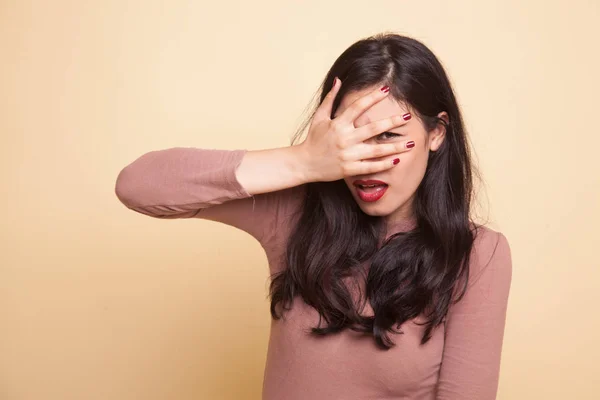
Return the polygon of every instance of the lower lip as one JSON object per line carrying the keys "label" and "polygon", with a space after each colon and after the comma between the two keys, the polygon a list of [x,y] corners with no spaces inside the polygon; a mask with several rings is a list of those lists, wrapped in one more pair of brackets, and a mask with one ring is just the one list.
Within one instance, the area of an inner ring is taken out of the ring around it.
{"label": "lower lip", "polygon": [[388,187],[389,186],[377,186],[375,191],[371,192],[367,192],[363,191],[360,187],[356,187],[357,191],[357,193],[360,199],[365,202],[374,202],[380,199],[385,193]]}

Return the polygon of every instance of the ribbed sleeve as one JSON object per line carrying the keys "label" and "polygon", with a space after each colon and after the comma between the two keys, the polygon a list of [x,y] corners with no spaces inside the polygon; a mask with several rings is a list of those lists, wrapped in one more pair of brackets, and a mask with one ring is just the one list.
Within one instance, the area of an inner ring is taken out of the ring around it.
{"label": "ribbed sleeve", "polygon": [[145,153],[121,170],[116,180],[115,191],[117,197],[129,209],[152,217],[164,219],[187,218],[195,217],[224,223],[246,231],[260,241],[263,247],[270,241],[285,237],[291,225],[289,217],[299,206],[304,192],[302,186],[253,196],[247,192],[237,179],[236,172],[247,150],[218,150],[187,147],[178,147]]}
{"label": "ribbed sleeve", "polygon": [[436,400],[496,400],[499,377],[499,373],[508,299],[512,276],[512,262],[510,249],[507,239],[502,233],[487,229],[480,229],[481,234],[476,238],[470,265],[469,280],[467,291],[461,301],[450,307],[447,317],[445,341]]}
{"label": "ribbed sleeve", "polygon": [[147,215],[159,218],[190,217],[203,208],[233,200],[251,197],[235,178],[235,171],[247,150],[217,150],[179,147],[146,153],[124,168],[117,177],[115,192],[120,201],[128,208]]}

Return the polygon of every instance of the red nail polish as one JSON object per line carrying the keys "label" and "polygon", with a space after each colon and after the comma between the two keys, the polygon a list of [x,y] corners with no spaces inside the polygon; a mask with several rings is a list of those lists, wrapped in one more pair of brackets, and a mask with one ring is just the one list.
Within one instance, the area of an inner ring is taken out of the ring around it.
{"label": "red nail polish", "polygon": [[410,141],[406,143],[406,148],[413,148],[415,146],[415,142],[414,141]]}
{"label": "red nail polish", "polygon": [[405,113],[407,114],[403,114],[402,117],[405,120],[409,120],[411,118],[411,114],[409,113]]}
{"label": "red nail polish", "polygon": [[380,88],[380,92],[381,90],[384,94],[385,93],[389,92],[390,88],[390,87],[386,85],[387,86],[382,86],[384,87]]}
{"label": "red nail polish", "polygon": [[400,160],[401,159],[397,158],[393,160],[393,165],[397,165],[400,161]]}

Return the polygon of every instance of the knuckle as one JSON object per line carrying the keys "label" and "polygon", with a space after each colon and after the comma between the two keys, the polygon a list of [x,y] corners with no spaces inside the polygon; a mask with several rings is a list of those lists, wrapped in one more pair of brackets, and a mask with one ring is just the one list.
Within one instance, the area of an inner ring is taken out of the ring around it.
{"label": "knuckle", "polygon": [[359,165],[358,170],[358,174],[363,175],[368,174],[369,172],[369,167],[372,162],[361,162]]}
{"label": "knuckle", "polygon": [[351,156],[348,151],[341,151],[339,155],[339,158],[342,163],[344,163],[350,160],[351,158]]}
{"label": "knuckle", "polygon": [[400,124],[406,121],[400,116],[396,115],[392,117],[391,116],[389,123],[393,126],[399,125]]}
{"label": "knuckle", "polygon": [[374,133],[378,133],[383,131],[387,129],[388,125],[387,121],[381,121],[381,120],[375,122],[373,128]]}
{"label": "knuckle", "polygon": [[329,127],[330,130],[336,132],[339,130],[339,124],[338,120],[334,119],[332,120],[331,121]]}
{"label": "knuckle", "polygon": [[348,146],[348,139],[343,136],[339,135],[336,139],[335,141],[336,147],[337,145],[338,150],[343,150],[347,148]]}
{"label": "knuckle", "polygon": [[383,156],[385,152],[384,153],[384,148],[380,147],[374,147],[372,150],[372,152],[373,156],[378,157]]}
{"label": "knuckle", "polygon": [[372,164],[368,166],[368,171],[364,172],[367,174],[375,173],[380,171],[379,165],[380,167],[380,162],[373,162],[375,163],[370,163]]}
{"label": "knuckle", "polygon": [[367,107],[370,103],[371,101],[369,97],[364,97],[356,101],[356,107],[359,111],[360,110]]}
{"label": "knuckle", "polygon": [[374,169],[375,164],[373,163],[369,163],[363,167],[363,170],[361,174],[363,174],[364,175],[373,173],[377,171],[375,167]]}

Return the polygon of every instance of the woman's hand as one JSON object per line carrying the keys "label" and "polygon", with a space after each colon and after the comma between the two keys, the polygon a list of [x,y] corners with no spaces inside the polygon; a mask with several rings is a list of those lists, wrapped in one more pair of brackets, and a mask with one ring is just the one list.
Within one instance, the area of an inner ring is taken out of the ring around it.
{"label": "woman's hand", "polygon": [[[336,78],[333,86],[315,113],[311,122],[306,140],[299,145],[303,151],[306,162],[307,180],[327,182],[342,179],[347,176],[355,176],[376,173],[392,168],[396,165],[395,160],[398,154],[410,150],[406,146],[406,142],[400,142],[380,144],[370,144],[364,143],[367,139],[399,126],[404,125],[411,116],[395,116],[372,122],[358,128],[354,127],[354,120],[373,105],[380,101],[388,95],[389,88],[385,87],[377,89],[358,99],[332,121],[330,117],[334,101],[342,81]],[[387,157],[381,160],[373,161],[367,161],[368,159]]]}

